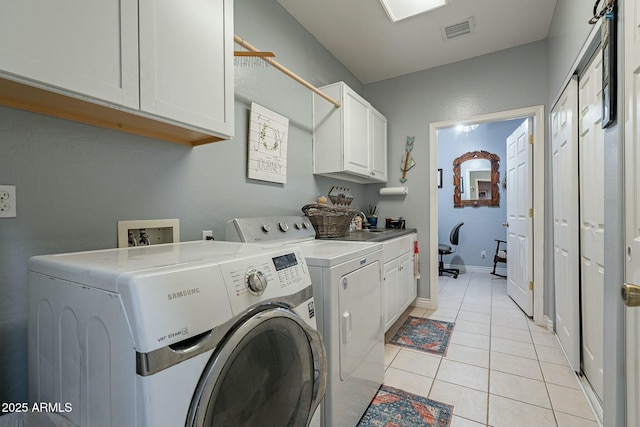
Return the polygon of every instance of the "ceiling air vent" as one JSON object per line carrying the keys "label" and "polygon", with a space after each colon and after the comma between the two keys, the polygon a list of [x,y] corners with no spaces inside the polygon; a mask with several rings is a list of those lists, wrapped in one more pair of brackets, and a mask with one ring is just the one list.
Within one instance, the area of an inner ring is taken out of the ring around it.
{"label": "ceiling air vent", "polygon": [[468,34],[472,33],[474,23],[473,20],[473,16],[463,21],[447,26],[441,28],[444,41],[450,40],[454,38]]}

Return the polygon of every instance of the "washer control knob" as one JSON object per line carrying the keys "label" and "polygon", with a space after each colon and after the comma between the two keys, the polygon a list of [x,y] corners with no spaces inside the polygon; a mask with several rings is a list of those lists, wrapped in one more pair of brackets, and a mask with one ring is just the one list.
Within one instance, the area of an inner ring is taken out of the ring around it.
{"label": "washer control knob", "polygon": [[299,230],[300,229],[302,228],[302,223],[300,223],[296,222],[295,224],[294,222],[294,227]]}
{"label": "washer control knob", "polygon": [[263,224],[262,227],[262,231],[266,233],[268,233],[271,229],[271,227],[267,224]]}
{"label": "washer control knob", "polygon": [[280,230],[284,232],[288,231],[289,227],[287,223],[283,221],[281,223],[280,221],[278,225]]}
{"label": "washer control knob", "polygon": [[249,270],[246,275],[246,286],[250,293],[257,296],[262,295],[266,289],[268,281],[266,275],[262,272],[258,270]]}
{"label": "washer control knob", "polygon": [[308,229],[309,227],[309,223],[305,221],[304,221],[302,225],[303,225],[304,229]]}

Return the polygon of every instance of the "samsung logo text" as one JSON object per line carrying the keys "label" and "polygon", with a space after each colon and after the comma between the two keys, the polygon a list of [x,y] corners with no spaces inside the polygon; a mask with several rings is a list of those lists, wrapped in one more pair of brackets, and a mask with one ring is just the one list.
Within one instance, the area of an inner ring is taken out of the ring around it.
{"label": "samsung logo text", "polygon": [[168,295],[168,300],[171,300],[188,296],[193,295],[200,293],[200,289],[198,288],[193,288],[169,294]]}

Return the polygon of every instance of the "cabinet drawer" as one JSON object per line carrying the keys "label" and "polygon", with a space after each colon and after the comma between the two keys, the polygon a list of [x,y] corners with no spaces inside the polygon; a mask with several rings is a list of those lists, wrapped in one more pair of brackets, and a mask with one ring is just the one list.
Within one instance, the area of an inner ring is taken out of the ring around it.
{"label": "cabinet drawer", "polygon": [[383,262],[387,262],[399,257],[403,254],[409,252],[413,251],[413,242],[418,239],[416,233],[404,236],[403,236],[383,242]]}

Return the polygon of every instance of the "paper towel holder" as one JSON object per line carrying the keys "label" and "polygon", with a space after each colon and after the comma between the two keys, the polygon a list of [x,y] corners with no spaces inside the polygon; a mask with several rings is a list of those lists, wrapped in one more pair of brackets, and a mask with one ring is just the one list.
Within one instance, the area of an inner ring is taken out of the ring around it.
{"label": "paper towel holder", "polygon": [[408,188],[407,186],[404,186],[400,187],[390,187],[380,188],[379,190],[379,194],[382,195],[407,195],[408,193]]}

